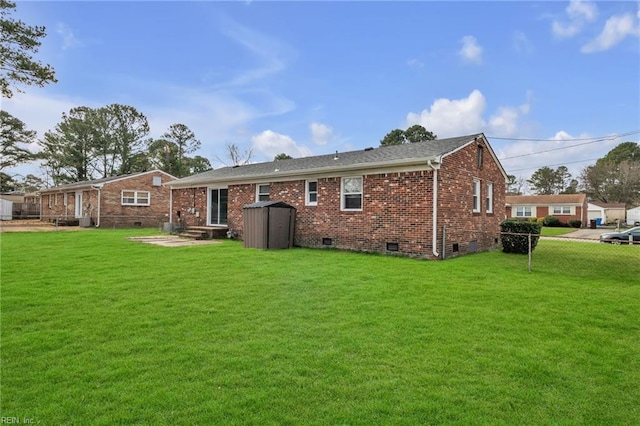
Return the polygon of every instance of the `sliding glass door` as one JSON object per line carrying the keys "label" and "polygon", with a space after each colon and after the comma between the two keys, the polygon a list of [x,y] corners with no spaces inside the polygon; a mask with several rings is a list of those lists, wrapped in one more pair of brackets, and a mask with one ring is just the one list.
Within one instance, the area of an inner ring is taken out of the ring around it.
{"label": "sliding glass door", "polygon": [[228,189],[209,189],[209,206],[208,219],[209,225],[227,225],[228,192]]}

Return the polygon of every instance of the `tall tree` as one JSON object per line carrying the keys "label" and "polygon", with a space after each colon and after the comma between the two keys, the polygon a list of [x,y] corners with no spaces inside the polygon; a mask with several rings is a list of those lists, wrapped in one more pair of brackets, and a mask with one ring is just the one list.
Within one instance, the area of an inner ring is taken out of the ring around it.
{"label": "tall tree", "polygon": [[424,141],[437,139],[437,135],[429,131],[421,125],[416,124],[416,125],[411,126],[405,130],[399,129],[395,129],[389,132],[380,142],[380,146],[398,145],[408,143],[415,143]]}
{"label": "tall tree", "polygon": [[292,159],[294,158],[285,153],[280,153],[282,154],[279,154],[274,157],[274,161],[284,160],[288,159]]}
{"label": "tall tree", "polygon": [[54,130],[46,132],[40,143],[42,150],[39,155],[50,174],[54,185],[89,180],[94,177],[94,147],[96,139],[96,133],[91,121],[93,110],[87,107],[78,107],[70,110],[69,114],[63,113],[61,122],[57,124]]}
{"label": "tall tree", "polygon": [[191,158],[187,158],[188,174],[189,175],[200,173],[207,171],[212,169],[210,162],[207,158],[198,155]]}
{"label": "tall tree", "polygon": [[508,175],[507,186],[507,192],[506,190],[507,195],[523,195],[526,184],[526,180],[522,176],[518,177],[514,175]]}
{"label": "tall tree", "polygon": [[0,110],[0,171],[24,163],[34,160],[35,156],[26,146],[36,142],[36,132],[32,130],[28,130],[24,122],[4,110]]}
{"label": "tall tree", "polygon": [[[226,152],[226,156],[230,161],[232,166],[236,166],[249,164],[253,155],[253,149],[247,149],[243,151],[235,144],[229,143],[225,146]],[[216,159],[222,163],[228,166],[228,163],[216,155]]]}
{"label": "tall tree", "polygon": [[436,135],[422,126],[417,124],[407,128],[404,132],[404,136],[408,142],[415,143],[429,140],[433,140],[437,139],[437,135]]}
{"label": "tall tree", "polygon": [[46,36],[46,28],[42,26],[30,26],[19,20],[15,20],[10,17],[10,13],[16,8],[16,4],[7,0],[0,0],[0,90],[3,97],[11,98],[14,90],[22,92],[16,85],[35,85],[41,87],[48,83],[57,82],[53,68],[49,64],[45,65],[33,59],[32,54],[36,54],[41,44],[41,39]]}
{"label": "tall tree", "polygon": [[148,158],[152,168],[162,170],[170,174],[178,177],[178,174],[181,166],[178,161],[178,146],[174,143],[168,140],[160,138],[162,139],[151,139],[148,143]]}
{"label": "tall tree", "polygon": [[6,192],[15,191],[18,185],[18,184],[13,178],[13,177],[4,172],[0,172],[0,192]]}
{"label": "tall tree", "polygon": [[394,129],[385,135],[383,139],[380,142],[380,146],[384,146],[399,145],[405,143],[405,138],[404,131],[400,129]]}
{"label": "tall tree", "polygon": [[187,155],[196,151],[200,148],[201,142],[195,137],[195,133],[187,126],[183,124],[177,123],[170,126],[167,132],[162,135],[163,139],[175,145],[176,149],[172,154],[175,158],[175,169],[172,174],[178,177],[182,177],[189,174],[189,161],[187,161]]}
{"label": "tall tree", "polygon": [[526,181],[531,185],[534,192],[538,195],[549,195],[557,193],[558,183],[558,176],[555,170],[547,166],[544,166],[534,172],[529,180]]}
{"label": "tall tree", "polygon": [[114,161],[118,166],[115,174],[120,175],[143,171],[144,167],[141,162],[136,159],[136,155],[144,151],[146,147],[145,139],[150,130],[147,118],[141,113],[131,106],[118,104],[111,104],[98,110],[97,112],[107,124],[107,132],[101,136],[110,139],[110,144],[113,148]]}
{"label": "tall tree", "polygon": [[582,186],[587,194],[591,199],[609,203],[624,203],[629,207],[640,202],[640,146],[633,142],[625,142],[615,147],[602,158],[598,159],[594,165],[588,166],[583,169],[580,177]]}

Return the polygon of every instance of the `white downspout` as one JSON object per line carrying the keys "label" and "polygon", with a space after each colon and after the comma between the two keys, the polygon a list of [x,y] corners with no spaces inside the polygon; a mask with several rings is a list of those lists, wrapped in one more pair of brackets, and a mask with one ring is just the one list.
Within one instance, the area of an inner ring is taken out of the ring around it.
{"label": "white downspout", "polygon": [[100,225],[101,211],[100,213],[101,205],[101,193],[102,185],[93,185],[92,188],[97,190],[98,192],[97,199],[98,197],[97,214],[96,223],[95,227],[98,228]]}
{"label": "white downspout", "polygon": [[428,164],[431,168],[433,172],[433,188],[432,227],[432,251],[433,255],[437,258],[440,256],[437,250],[437,231],[438,199],[438,170],[440,167],[440,163],[429,160]]}
{"label": "white downspout", "polygon": [[[170,194],[169,213],[169,222],[170,224],[173,223],[172,216],[172,210],[173,206],[172,199],[172,187],[169,187]],[[173,225],[169,225],[171,229],[171,227]]]}

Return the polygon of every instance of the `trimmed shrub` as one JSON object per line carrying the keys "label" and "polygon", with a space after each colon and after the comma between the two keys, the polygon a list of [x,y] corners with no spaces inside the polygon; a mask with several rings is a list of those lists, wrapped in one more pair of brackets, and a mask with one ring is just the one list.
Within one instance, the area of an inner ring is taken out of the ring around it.
{"label": "trimmed shrub", "polygon": [[576,228],[581,228],[582,224],[581,220],[573,219],[572,219],[568,221],[568,225],[571,227]]}
{"label": "trimmed shrub", "polygon": [[551,227],[561,227],[562,223],[557,217],[553,216],[546,216],[545,218],[544,216],[542,223],[544,226]]}
{"label": "trimmed shrub", "polygon": [[544,219],[546,218],[542,217],[540,218],[538,218],[532,222],[534,222],[540,224],[542,226],[544,223]]}
{"label": "trimmed shrub", "polygon": [[528,254],[529,240],[528,235],[531,234],[531,250],[535,249],[539,239],[541,227],[540,223],[523,222],[508,220],[506,220],[501,223],[501,237],[503,249],[503,252],[508,253]]}

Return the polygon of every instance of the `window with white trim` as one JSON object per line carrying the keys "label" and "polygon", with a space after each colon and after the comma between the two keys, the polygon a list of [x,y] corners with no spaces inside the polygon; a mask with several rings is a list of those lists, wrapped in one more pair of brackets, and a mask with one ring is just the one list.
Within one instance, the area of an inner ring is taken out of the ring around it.
{"label": "window with white trim", "polygon": [[480,186],[480,180],[474,179],[473,184],[473,212],[475,213],[479,213],[481,208],[480,205],[480,197],[481,193]]}
{"label": "window with white trim", "polygon": [[258,184],[256,187],[256,201],[269,201],[270,185],[268,184]]}
{"label": "window with white trim", "polygon": [[363,177],[345,177],[341,179],[341,210],[345,210],[358,211],[362,210],[363,192]]}
{"label": "window with white trim", "polygon": [[150,206],[150,193],[147,191],[123,190],[121,193],[121,205],[138,206]]}
{"label": "window with white trim", "polygon": [[313,180],[307,180],[305,183],[305,204],[311,206],[317,205],[318,189],[317,185],[317,181]]}
{"label": "window with white trim", "polygon": [[572,214],[572,210],[571,206],[553,206],[552,209],[553,214],[564,215],[568,215]]}
{"label": "window with white trim", "polygon": [[50,210],[53,206],[52,198],[53,194],[49,194],[48,197],[48,208],[50,208]]}
{"label": "window with white trim", "polygon": [[489,214],[493,213],[493,183],[489,182],[486,185],[486,192],[485,197],[486,203],[485,207],[486,209],[486,213],[490,213]]}
{"label": "window with white trim", "polygon": [[515,217],[532,217],[532,214],[533,210],[531,206],[516,206],[515,211]]}

